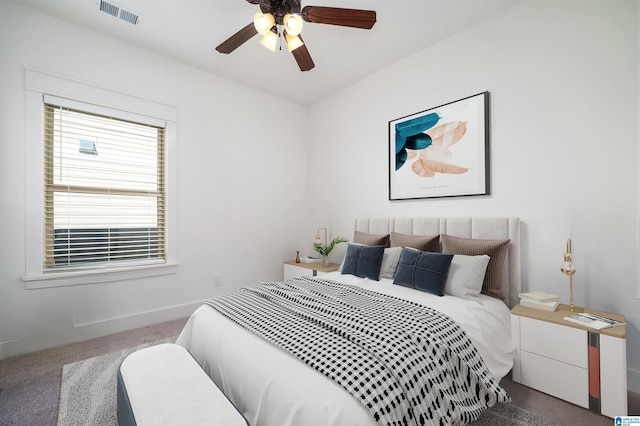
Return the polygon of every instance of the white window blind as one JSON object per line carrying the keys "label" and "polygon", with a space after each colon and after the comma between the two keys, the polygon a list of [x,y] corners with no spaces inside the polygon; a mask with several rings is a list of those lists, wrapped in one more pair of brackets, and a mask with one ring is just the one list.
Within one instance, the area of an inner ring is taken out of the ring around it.
{"label": "white window blind", "polygon": [[109,114],[106,110],[76,103],[56,102],[55,98],[45,98],[45,149],[44,270],[55,270],[83,267],[88,268],[164,262],[165,258],[165,155],[164,151],[165,129],[157,120],[139,120],[124,113]]}

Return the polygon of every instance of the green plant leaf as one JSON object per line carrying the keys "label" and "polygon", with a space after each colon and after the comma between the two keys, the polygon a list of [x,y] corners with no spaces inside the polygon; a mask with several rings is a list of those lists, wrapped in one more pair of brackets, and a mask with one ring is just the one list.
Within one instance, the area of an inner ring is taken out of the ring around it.
{"label": "green plant leaf", "polygon": [[343,242],[348,242],[348,239],[343,237],[336,237],[326,246],[316,245],[315,243],[313,244],[314,250],[321,254],[323,256],[328,256],[336,245]]}

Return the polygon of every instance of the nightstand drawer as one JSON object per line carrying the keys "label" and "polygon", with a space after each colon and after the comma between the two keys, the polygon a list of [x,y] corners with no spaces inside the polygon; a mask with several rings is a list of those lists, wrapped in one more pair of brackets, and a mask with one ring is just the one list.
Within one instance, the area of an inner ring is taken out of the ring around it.
{"label": "nightstand drawer", "polygon": [[536,354],[585,369],[588,367],[588,357],[587,332],[582,330],[542,321],[535,320],[530,318],[521,317],[521,349],[530,353]]}
{"label": "nightstand drawer", "polygon": [[589,407],[588,394],[588,370],[524,351],[521,352],[521,383],[525,385],[570,402],[580,406]]}

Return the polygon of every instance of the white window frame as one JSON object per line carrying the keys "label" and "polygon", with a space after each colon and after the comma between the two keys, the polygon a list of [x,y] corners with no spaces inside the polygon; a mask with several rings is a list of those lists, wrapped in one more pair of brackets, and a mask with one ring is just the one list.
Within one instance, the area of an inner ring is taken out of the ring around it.
{"label": "white window frame", "polygon": [[[71,79],[32,69],[25,69],[25,134],[26,192],[25,197],[26,215],[25,219],[26,229],[25,275],[22,277],[27,289],[34,289],[106,282],[148,277],[175,273],[177,269],[177,242],[176,238],[177,222],[176,190],[177,154],[177,109],[170,105]],[[166,122],[165,139],[166,203],[166,262],[161,264],[69,271],[43,272],[44,224],[44,95],[54,96],[119,111],[122,115],[144,116]]]}

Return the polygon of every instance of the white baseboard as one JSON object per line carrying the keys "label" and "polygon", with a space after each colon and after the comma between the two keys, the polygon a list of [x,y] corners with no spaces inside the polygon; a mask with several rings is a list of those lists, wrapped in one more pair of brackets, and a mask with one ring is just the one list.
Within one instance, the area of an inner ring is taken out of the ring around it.
{"label": "white baseboard", "polygon": [[151,325],[162,321],[167,312],[188,312],[187,316],[191,314],[196,308],[204,303],[204,301],[196,301],[178,305],[168,306],[160,308],[146,311],[136,312],[136,313],[103,319],[81,322],[77,321],[76,317],[73,317],[73,328],[101,329],[105,327],[109,328],[127,326],[124,330],[138,327],[130,327],[133,321],[137,322],[143,320]]}
{"label": "white baseboard", "polygon": [[627,368],[627,384],[628,390],[635,393],[640,394],[640,371]]}
{"label": "white baseboard", "polygon": [[164,307],[148,311],[134,313],[127,315],[79,323],[74,318],[73,323],[66,327],[53,331],[48,329],[46,334],[35,335],[22,339],[14,339],[0,343],[0,360],[14,356],[90,339],[172,320],[187,317],[203,304],[203,300],[177,305]]}

